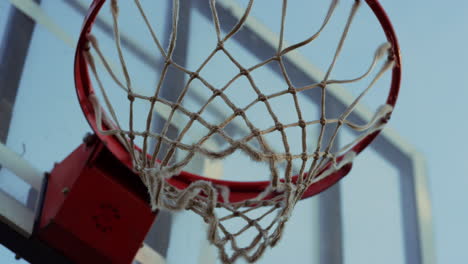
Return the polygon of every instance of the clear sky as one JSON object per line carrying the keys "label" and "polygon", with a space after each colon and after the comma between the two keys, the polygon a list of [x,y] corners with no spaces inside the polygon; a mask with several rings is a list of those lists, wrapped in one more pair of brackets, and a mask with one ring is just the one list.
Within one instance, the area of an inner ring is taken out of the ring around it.
{"label": "clear sky", "polygon": [[468,92],[467,70],[468,53],[467,49],[468,39],[468,2],[459,0],[445,1],[383,1],[398,33],[403,56],[403,66],[404,74],[400,98],[391,123],[402,136],[409,140],[426,157],[433,207],[436,251],[439,263],[461,263],[468,258],[465,241],[468,234],[466,224],[468,220],[468,170],[467,155],[468,142],[465,138],[468,134],[467,104]]}
{"label": "clear sky", "polygon": [[[468,2],[460,0],[437,1],[433,0],[422,1],[382,0],[382,3],[393,23],[399,39],[403,58],[403,78],[400,96],[390,124],[405,139],[425,156],[433,209],[435,246],[438,263],[460,263],[468,258],[467,242],[468,230],[466,226],[468,222],[468,165],[467,159],[468,142],[465,138],[468,134],[468,81],[466,72],[468,68]],[[70,101],[54,101],[56,110],[72,101],[77,108],[73,93],[68,93],[63,89],[72,89],[72,59],[73,51],[42,29],[42,34],[37,35],[35,41],[43,44],[48,42],[56,48],[56,56],[48,58],[38,57],[34,59],[50,59],[52,63],[69,64],[68,71],[59,77],[52,72],[44,72],[41,78],[48,78],[55,88],[54,92]],[[80,109],[66,114],[70,117],[62,122],[63,130],[51,132],[46,142],[66,141],[59,153],[52,154],[48,157],[37,157],[37,163],[50,164],[57,160],[78,144],[84,130],[74,131],[68,128],[75,126],[86,127],[86,123],[82,120]],[[81,17],[77,15],[61,15],[62,4],[56,4],[54,0],[43,0],[43,5],[52,17],[64,27],[72,36],[76,36]],[[36,80],[31,76],[26,82],[32,87]],[[38,55],[43,46],[32,47]],[[39,110],[38,116],[48,114],[48,110]],[[0,19],[0,35],[2,32],[4,19]],[[41,120],[33,120],[32,123],[40,127]],[[63,114],[55,113],[52,117],[63,118]],[[265,24],[268,24],[268,15],[263,14]],[[34,152],[34,146],[29,146],[27,152]],[[43,165],[40,169],[47,170],[49,166]],[[0,16],[7,12],[2,8]],[[0,7],[6,6],[2,1]],[[67,137],[72,139],[67,142]]]}

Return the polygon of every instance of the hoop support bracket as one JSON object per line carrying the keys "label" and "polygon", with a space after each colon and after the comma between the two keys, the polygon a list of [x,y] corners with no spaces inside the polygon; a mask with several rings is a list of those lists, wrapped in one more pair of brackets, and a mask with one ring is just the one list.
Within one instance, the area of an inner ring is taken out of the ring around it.
{"label": "hoop support bracket", "polygon": [[129,264],[133,260],[156,216],[151,210],[146,195],[146,189],[137,176],[118,160],[111,153],[95,135],[90,135],[85,138],[84,142],[64,160],[56,165],[50,174],[45,195],[43,208],[36,231],[39,238],[58,250],[77,263],[116,263]]}

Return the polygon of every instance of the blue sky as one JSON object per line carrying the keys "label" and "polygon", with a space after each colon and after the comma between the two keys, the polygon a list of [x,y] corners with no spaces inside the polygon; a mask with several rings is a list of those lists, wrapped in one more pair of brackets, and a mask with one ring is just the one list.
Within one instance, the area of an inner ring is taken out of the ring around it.
{"label": "blue sky", "polygon": [[468,56],[467,48],[468,40],[468,3],[464,1],[385,1],[384,3],[397,31],[402,49],[404,73],[400,98],[391,124],[426,157],[433,207],[435,242],[439,263],[458,263],[468,258],[465,240],[468,235],[466,224],[468,220],[467,204],[468,200],[468,165],[466,161],[468,144],[465,138],[468,134],[467,115],[468,82],[466,76]]}

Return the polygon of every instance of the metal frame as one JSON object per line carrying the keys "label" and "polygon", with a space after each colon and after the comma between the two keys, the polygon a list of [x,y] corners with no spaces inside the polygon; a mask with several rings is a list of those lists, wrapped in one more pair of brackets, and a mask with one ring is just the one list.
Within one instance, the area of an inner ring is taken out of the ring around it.
{"label": "metal frame", "polygon": [[[0,94],[0,142],[5,142],[8,134],[13,107],[27,54],[34,29],[36,23],[31,18],[16,9],[12,9],[10,12],[5,32],[3,38],[10,40],[7,42],[3,40],[0,44],[0,81],[1,85]],[[36,4],[40,4],[40,0],[33,0]]]}
{"label": "metal frame", "polygon": [[[0,43],[0,149],[0,169],[7,169],[17,175],[21,175],[22,179],[31,185],[27,204],[22,204],[6,193],[0,190],[0,199],[2,203],[0,207],[0,242],[18,255],[31,261],[48,259],[58,263],[67,263],[67,259],[35,238],[31,240],[30,236],[33,231],[39,193],[42,188],[43,174],[33,168],[25,161],[3,145],[7,138],[12,116],[12,112],[27,55],[35,26],[36,22],[18,9],[10,8],[6,29]],[[40,0],[32,0],[34,4],[39,4]]]}
{"label": "metal frame", "polygon": [[[398,135],[391,127],[387,127],[377,139],[372,146],[384,159],[396,165],[399,170],[402,208],[403,212],[403,222],[405,237],[405,253],[406,263],[425,264],[435,263],[432,232],[432,225],[431,208],[428,190],[423,157]],[[251,18],[246,24],[246,29],[236,37],[240,44],[249,49],[260,46],[264,48],[269,47],[274,49],[277,37],[264,26]],[[298,53],[292,52],[285,58],[288,67],[296,68],[298,76],[294,77],[306,80],[317,80],[323,74],[313,66],[303,57]],[[218,0],[219,11],[221,15],[227,18],[237,18],[242,11],[233,1]],[[346,90],[337,87],[332,90],[339,90],[339,93],[330,93],[330,97],[340,106],[348,105],[352,97]],[[360,105],[354,112],[352,118],[361,121],[369,120],[372,113]],[[39,19],[45,27],[60,38],[65,40],[71,38],[62,32],[58,31],[59,25],[53,27]],[[18,45],[9,38],[7,42],[3,40],[2,45]],[[329,260],[322,259],[328,263],[342,263],[343,259]],[[145,54],[144,48],[134,46],[135,52]],[[75,0],[66,0],[72,6],[73,2],[83,4],[83,1]],[[263,54],[261,49],[251,51],[259,56]],[[324,225],[324,233],[335,227]],[[198,5],[197,9],[203,14],[210,15]],[[36,14],[30,12],[26,14],[36,20]],[[339,190],[332,195],[334,201],[339,194]],[[259,45],[252,45],[252,35]],[[12,69],[6,69],[3,73],[10,75]],[[0,61],[0,65],[5,65],[3,56]],[[18,5],[21,1],[11,1],[14,5]],[[23,2],[33,3],[33,0],[28,0]],[[325,195],[320,199],[327,199]],[[27,56],[25,52],[23,59]]]}

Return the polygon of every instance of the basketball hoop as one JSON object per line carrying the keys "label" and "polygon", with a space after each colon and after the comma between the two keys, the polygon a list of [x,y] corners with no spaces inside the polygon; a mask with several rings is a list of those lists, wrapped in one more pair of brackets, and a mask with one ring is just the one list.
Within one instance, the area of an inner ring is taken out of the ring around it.
{"label": "basketball hoop", "polygon": [[[240,257],[252,262],[257,260],[268,246],[274,246],[281,236],[284,226],[297,202],[326,190],[345,176],[351,170],[353,159],[376,138],[389,119],[398,96],[401,74],[399,46],[391,23],[377,0],[365,1],[377,18],[387,38],[387,43],[377,47],[368,71],[361,76],[350,80],[331,80],[330,74],[345,42],[348,32],[361,1],[352,1],[353,5],[330,66],[322,81],[302,87],[294,87],[285,69],[283,79],[290,85],[282,93],[269,94],[256,88],[255,83],[263,80],[253,80],[250,74],[267,63],[277,63],[281,69],[285,68],[283,58],[292,52],[313,42],[327,25],[332,16],[338,1],[332,0],[319,31],[303,41],[285,47],[281,36],[277,54],[257,65],[245,68],[233,58],[224,46],[239,31],[249,18],[254,0],[249,1],[242,15],[230,32],[221,32],[215,0],[205,1],[210,6],[218,41],[217,45],[198,69],[188,69],[178,64],[172,56],[177,40],[179,0],[173,0],[172,38],[167,49],[163,49],[139,0],[134,0],[155,44],[155,52],[164,59],[164,67],[159,73],[164,80],[167,67],[174,67],[186,76],[186,85],[177,99],[171,103],[158,95],[159,85],[152,96],[139,94],[132,86],[120,44],[118,0],[109,0],[114,26],[115,45],[117,56],[125,81],[120,80],[108,59],[104,55],[92,30],[95,21],[106,0],[94,0],[84,23],[77,47],[75,61],[75,81],[78,98],[84,113],[95,133],[119,161],[138,174],[148,189],[153,209],[190,210],[200,215],[209,226],[208,239],[219,248],[222,261],[230,264]],[[242,152],[255,162],[267,164],[271,173],[269,181],[238,182],[210,178],[184,171],[185,166],[190,163],[196,153],[210,159],[222,159],[237,151]],[[250,105],[263,104],[268,108],[269,101],[278,96],[289,96],[295,100],[301,92],[320,88],[322,108],[320,118],[311,120],[298,104],[290,104],[292,111],[297,111],[297,121],[283,124],[271,111],[272,126],[267,129],[259,129],[249,120],[247,112]],[[239,67],[238,75],[233,76],[233,80],[243,77],[249,80],[256,95],[249,106],[241,107],[231,102],[224,93],[229,86],[217,87],[206,82],[201,71],[215,54],[225,54]],[[183,105],[184,96],[193,80],[201,81],[212,93],[211,98],[222,98],[233,113],[220,123],[212,123],[203,118],[203,110],[213,99],[208,99],[200,111],[189,109]],[[386,71],[391,71],[388,98],[367,124],[355,124],[347,119],[375,83]],[[330,85],[356,82],[373,75],[367,86],[338,118],[328,118],[325,114],[325,95]],[[130,123],[125,129],[121,124],[121,117],[117,114],[107,93],[108,87],[103,82],[97,70],[98,62],[103,65],[114,85],[121,89],[121,95],[127,98],[130,110],[126,112]],[[289,149],[287,130],[293,127],[302,130],[302,142],[309,140],[306,134],[306,126],[319,126],[321,131],[317,139],[317,148],[309,152],[306,147],[296,150]],[[151,113],[159,107],[169,108],[169,117],[161,133],[151,132]],[[133,127],[133,109],[140,100],[151,105],[147,122],[143,127]],[[340,129],[345,126],[362,133],[357,138],[339,149],[334,149],[334,142]],[[223,130],[234,118],[240,118],[250,130],[242,139],[235,139]],[[176,114],[183,115],[188,120],[176,139],[167,138],[167,131]],[[182,142],[194,122],[207,129],[207,133],[196,142],[189,144]],[[215,135],[223,139],[228,147],[217,152],[204,147],[204,143]],[[282,136],[284,150],[278,151],[271,148],[264,135],[275,132]],[[235,239],[245,231],[254,229],[257,234],[247,246],[239,246]],[[229,231],[223,223],[235,218],[245,220],[245,227],[238,231]],[[333,128],[327,143],[323,141],[325,126]],[[298,173],[293,176],[292,162],[297,159],[301,165]],[[177,150],[187,154],[181,161],[174,161],[174,154]],[[255,210],[263,210],[259,217],[250,217],[249,213]],[[154,150],[150,152],[149,139],[155,140]],[[221,217],[215,212],[220,209],[228,213]],[[161,145],[167,146],[167,151],[161,155]],[[281,162],[285,167],[284,172],[277,170]],[[268,224],[260,225],[266,218],[270,219]],[[135,138],[141,139],[142,144],[138,145]],[[259,147],[252,146],[254,140]],[[286,0],[282,8],[286,9]]]}

